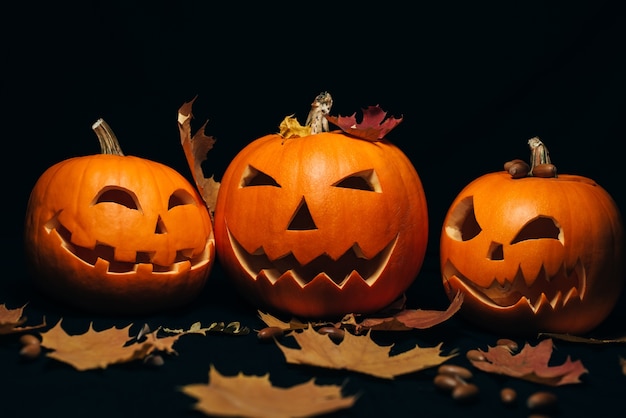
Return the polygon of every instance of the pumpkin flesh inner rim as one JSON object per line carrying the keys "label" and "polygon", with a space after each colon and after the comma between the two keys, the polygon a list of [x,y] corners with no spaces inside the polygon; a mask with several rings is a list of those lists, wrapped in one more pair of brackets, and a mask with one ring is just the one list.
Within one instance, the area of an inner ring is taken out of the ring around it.
{"label": "pumpkin flesh inner rim", "polygon": [[[471,295],[486,305],[498,310],[511,308],[524,303],[536,313],[542,306],[549,305],[553,309],[561,308],[571,302],[580,301],[584,298],[586,286],[586,270],[579,258],[574,267],[568,272],[563,264],[555,276],[548,276],[542,268],[532,284],[528,285],[520,266],[513,280],[505,279],[500,283],[497,279],[493,280],[489,287],[481,287],[466,277],[448,260],[443,269],[444,282],[448,288],[456,288]],[[565,294],[562,289],[569,289]]]}
{"label": "pumpkin flesh inner rim", "polygon": [[334,259],[324,253],[305,265],[301,264],[291,252],[274,260],[268,258],[262,247],[251,253],[245,250],[227,227],[229,239],[233,250],[240,264],[246,271],[248,275],[256,280],[261,273],[272,283],[289,277],[303,287],[318,277],[324,277],[332,282],[340,288],[353,276],[357,276],[370,286],[374,284],[386,266],[398,240],[398,234],[377,254],[369,259],[362,256],[358,243],[349,248],[338,259]]}
{"label": "pumpkin flesh inner rim", "polygon": [[137,251],[135,263],[131,262],[115,260],[114,256],[115,248],[109,245],[97,243],[95,248],[82,247],[71,242],[71,232],[59,222],[57,215],[45,224],[45,229],[48,234],[55,232],[55,234],[61,242],[61,247],[83,262],[93,266],[100,260],[98,264],[107,263],[107,271],[110,273],[135,273],[139,265],[143,269],[149,268],[154,273],[164,273],[180,271],[185,264],[189,264],[191,269],[195,269],[200,268],[205,265],[210,261],[211,247],[214,246],[212,236],[208,238],[204,247],[203,251],[195,255],[192,254],[192,249],[182,249],[177,251],[175,259],[172,264],[166,266],[155,264],[150,261],[151,257],[150,252]]}

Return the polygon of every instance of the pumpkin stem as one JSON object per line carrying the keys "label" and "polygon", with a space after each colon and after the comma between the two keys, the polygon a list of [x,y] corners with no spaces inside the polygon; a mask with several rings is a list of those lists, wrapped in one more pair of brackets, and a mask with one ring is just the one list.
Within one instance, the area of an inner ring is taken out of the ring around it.
{"label": "pumpkin stem", "polygon": [[333,103],[331,95],[327,92],[323,92],[317,95],[311,106],[311,109],[306,120],[305,126],[311,126],[311,135],[329,131],[328,121],[325,116],[329,113]]}
{"label": "pumpkin stem", "polygon": [[124,156],[117,138],[108,124],[101,118],[92,125],[92,129],[96,134],[99,140],[102,154],[108,154],[113,155]]}
{"label": "pumpkin stem", "polygon": [[528,144],[531,150],[531,154],[530,161],[531,165],[529,174],[532,175],[533,169],[537,166],[541,164],[551,164],[549,153],[547,148],[539,138],[540,137],[534,137],[528,140]]}

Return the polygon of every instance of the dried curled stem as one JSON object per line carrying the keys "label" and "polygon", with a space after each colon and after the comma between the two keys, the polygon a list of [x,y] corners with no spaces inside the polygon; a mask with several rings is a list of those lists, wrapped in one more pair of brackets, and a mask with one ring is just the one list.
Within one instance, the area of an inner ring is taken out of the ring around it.
{"label": "dried curled stem", "polygon": [[551,161],[547,147],[543,143],[538,137],[533,137],[528,140],[528,144],[531,150],[530,165],[530,170],[528,174],[529,176],[542,177],[557,177],[556,167]]}
{"label": "dried curled stem", "polygon": [[311,134],[315,134],[329,131],[328,121],[324,115],[328,115],[332,106],[333,102],[331,95],[327,92],[323,92],[317,95],[311,106],[311,109],[307,117],[305,125],[311,127]]}
{"label": "dried curled stem", "polygon": [[117,138],[108,124],[101,118],[92,125],[92,129],[96,134],[99,140],[102,154],[108,154],[113,155],[124,156]]}

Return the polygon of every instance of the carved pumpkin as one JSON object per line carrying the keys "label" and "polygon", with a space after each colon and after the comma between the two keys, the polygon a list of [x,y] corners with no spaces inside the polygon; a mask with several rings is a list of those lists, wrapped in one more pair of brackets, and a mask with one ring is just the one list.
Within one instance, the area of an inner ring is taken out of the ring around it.
{"label": "carved pumpkin", "polygon": [[[440,241],[441,268],[444,286],[450,299],[459,291],[465,294],[461,312],[466,318],[491,330],[531,335],[540,331],[579,334],[593,329],[607,317],[615,306],[623,286],[623,228],[620,214],[611,196],[593,180],[575,175],[556,175],[556,169],[549,160],[541,142],[542,159],[533,156],[531,168],[516,159],[504,166],[508,171],[490,173],[476,179],[466,186],[453,201],[445,218]],[[538,137],[528,142],[537,145]],[[518,177],[521,170],[525,176]]]}
{"label": "carved pumpkin", "polygon": [[25,249],[34,282],[44,293],[76,307],[107,313],[145,313],[180,306],[197,296],[203,287],[214,262],[214,239],[210,215],[196,189],[177,171],[160,163],[132,156],[124,156],[107,125],[101,119],[93,126],[103,146],[103,154],[71,158],[53,165],[42,174],[32,190],[27,209],[25,227]]}
{"label": "carved pumpkin", "polygon": [[309,318],[335,317],[350,313],[376,312],[399,298],[417,276],[424,258],[428,233],[428,220],[425,196],[420,179],[409,159],[397,147],[385,140],[370,141],[357,138],[338,130],[288,138],[278,134],[271,134],[255,140],[239,152],[228,166],[222,179],[215,209],[215,226],[217,253],[225,269],[243,295],[257,307]]}

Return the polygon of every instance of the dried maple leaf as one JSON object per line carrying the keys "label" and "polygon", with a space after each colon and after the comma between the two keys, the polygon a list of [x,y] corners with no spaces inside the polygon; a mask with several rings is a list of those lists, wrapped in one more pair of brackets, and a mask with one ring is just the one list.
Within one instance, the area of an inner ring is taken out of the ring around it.
{"label": "dried maple leaf", "polygon": [[285,356],[288,363],[299,364],[335,369],[345,369],[383,378],[392,379],[396,376],[421,370],[439,365],[456,354],[445,356],[440,356],[442,343],[433,348],[422,348],[418,346],[410,350],[390,356],[390,351],[393,345],[385,347],[377,345],[371,338],[369,333],[359,336],[346,332],[342,341],[338,345],[326,335],[318,333],[314,328],[310,327],[302,331],[291,334],[296,340],[301,349],[289,348],[274,340]]}
{"label": "dried maple leaf", "polygon": [[346,133],[368,141],[380,141],[404,119],[402,117],[398,118],[391,117],[385,120],[387,113],[380,108],[379,105],[366,107],[362,109],[363,115],[361,123],[357,123],[355,113],[351,116],[346,117],[340,116],[334,116],[326,115],[327,120],[337,126]]}
{"label": "dried maple leaf", "polygon": [[211,150],[215,142],[215,138],[205,135],[205,128],[208,121],[204,123],[199,131],[192,137],[191,132],[192,106],[197,97],[195,97],[190,102],[186,102],[179,108],[178,115],[178,124],[181,142],[186,158],[188,164],[197,187],[207,206],[212,217],[215,209],[215,205],[220,184],[219,182],[215,181],[213,176],[206,178],[204,175],[201,164],[205,161],[208,151]]}
{"label": "dried maple leaf", "polygon": [[515,355],[506,345],[498,345],[494,347],[489,347],[487,352],[478,349],[483,355],[485,360],[471,360],[472,364],[477,368],[486,372],[501,374],[551,386],[558,386],[567,384],[580,383],[580,376],[588,372],[580,360],[572,361],[568,355],[563,364],[556,366],[550,366],[549,362],[553,351],[553,341],[545,338],[534,347],[526,343],[520,352]]}
{"label": "dried maple leaf", "polygon": [[342,397],[340,386],[329,385],[321,386],[316,385],[312,379],[305,383],[286,388],[272,386],[268,374],[261,376],[247,376],[240,372],[238,375],[230,377],[223,376],[211,365],[209,373],[209,384],[192,384],[183,386],[179,389],[187,395],[196,398],[199,402],[194,405],[194,409],[211,416],[230,416],[264,418],[310,417],[349,408],[355,403],[357,396]]}
{"label": "dried maple leaf", "polygon": [[446,321],[459,311],[463,301],[463,294],[458,292],[446,311],[413,309],[404,309],[390,316],[366,318],[359,322],[356,315],[351,314],[342,319],[342,323],[355,326],[356,332],[359,333],[364,329],[380,330],[387,331],[400,331],[418,329],[426,329]]}
{"label": "dried maple leaf", "polygon": [[46,352],[46,356],[68,364],[80,371],[99,368],[103,369],[111,365],[145,358],[154,351],[161,351],[169,353],[175,353],[172,346],[182,334],[160,338],[157,335],[158,330],[144,334],[142,341],[128,344],[131,340],[129,330],[132,324],[120,329],[112,328],[101,331],[95,331],[91,322],[89,328],[85,333],[78,335],[69,335],[63,330],[60,319],[57,324],[49,330],[41,333],[42,340],[40,345],[53,351]]}
{"label": "dried maple leaf", "polygon": [[31,326],[20,326],[27,321],[27,317],[23,316],[24,306],[14,309],[8,309],[5,304],[0,304],[0,335],[17,333],[39,328],[46,326],[45,319],[42,324]]}

